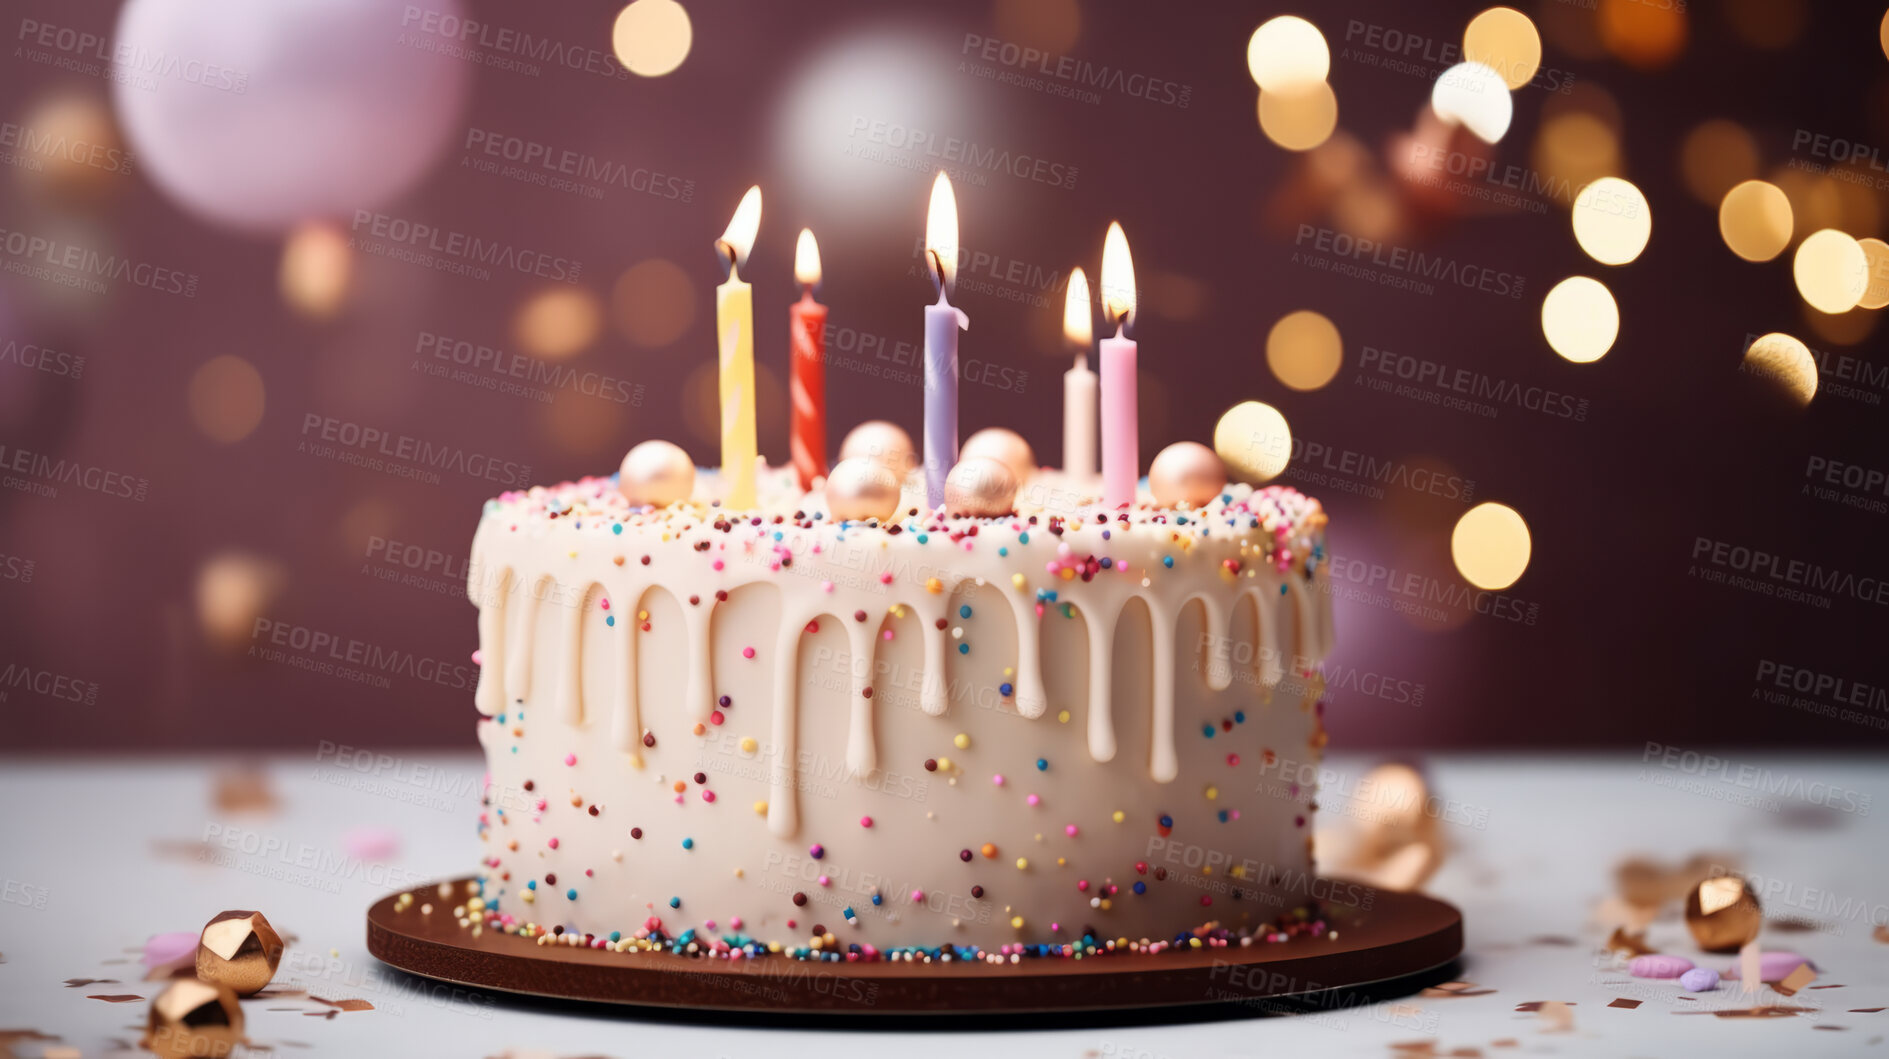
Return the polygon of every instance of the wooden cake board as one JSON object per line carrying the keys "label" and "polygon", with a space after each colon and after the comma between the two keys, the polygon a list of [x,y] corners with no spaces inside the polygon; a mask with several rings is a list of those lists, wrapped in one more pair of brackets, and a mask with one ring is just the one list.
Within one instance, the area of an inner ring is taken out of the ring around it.
{"label": "wooden cake board", "polygon": [[[1015,963],[812,962],[777,955],[737,960],[553,946],[489,929],[476,937],[451,915],[452,898],[436,899],[432,913],[423,915],[417,900],[396,912],[394,894],[379,900],[367,912],[367,944],[370,954],[401,971],[459,985],[560,1000],[672,1009],[826,1016],[1063,1012],[1244,1004],[1269,1014],[1293,1009],[1270,1000],[1350,990],[1433,971],[1458,957],[1463,943],[1461,913],[1450,904],[1419,894],[1365,889],[1372,897],[1368,908],[1334,907],[1324,912],[1337,937],[1301,937],[1285,942],[1168,951],[1157,954],[1114,953],[1081,959],[1026,957]],[[462,879],[452,881],[453,893],[467,893]]]}

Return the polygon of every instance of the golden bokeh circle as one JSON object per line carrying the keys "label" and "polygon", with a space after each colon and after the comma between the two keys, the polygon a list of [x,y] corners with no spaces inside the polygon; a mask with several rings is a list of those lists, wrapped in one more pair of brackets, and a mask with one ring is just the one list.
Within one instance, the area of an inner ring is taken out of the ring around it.
{"label": "golden bokeh circle", "polygon": [[1793,274],[1799,294],[1813,308],[1826,313],[1841,313],[1856,307],[1867,292],[1869,283],[1869,263],[1867,255],[1857,240],[1838,230],[1825,228],[1812,233],[1799,245],[1793,261]]}
{"label": "golden bokeh circle", "polygon": [[692,26],[687,12],[677,0],[634,0],[618,13],[613,28],[611,46],[620,63],[632,73],[646,77],[663,76],[677,69],[687,57],[692,45]]}
{"label": "golden bokeh circle", "polygon": [[1658,69],[1671,63],[1685,49],[1688,33],[1687,13],[1683,4],[1656,4],[1641,0],[1600,0],[1596,20],[1601,40],[1607,50],[1630,65],[1643,69]]}
{"label": "golden bokeh circle", "polygon": [[1294,151],[1306,151],[1319,146],[1329,139],[1337,125],[1337,103],[1335,94],[1327,82],[1320,81],[1298,89],[1260,92],[1257,107],[1259,124],[1266,137],[1279,147]]}
{"label": "golden bokeh circle", "polygon": [[1889,307],[1889,244],[1880,239],[1870,237],[1859,240],[1859,246],[1864,250],[1868,269],[1868,275],[1865,293],[1859,301],[1859,307],[1872,310]]}
{"label": "golden bokeh circle", "polygon": [[1651,230],[1650,207],[1643,193],[1632,183],[1621,178],[1608,176],[1586,185],[1577,195],[1572,210],[1572,225],[1576,240],[1582,249],[1598,262],[1610,265],[1622,265],[1634,261],[1647,246]]}
{"label": "golden bokeh circle", "polygon": [[335,225],[325,222],[306,222],[293,230],[284,242],[278,273],[278,289],[283,300],[294,312],[311,319],[328,319],[344,305],[352,283],[353,259],[347,235]]}
{"label": "golden bokeh circle", "polygon": [[1588,363],[1598,360],[1610,350],[1618,335],[1619,313],[1616,301],[1603,283],[1589,277],[1575,276],[1564,279],[1548,292],[1542,307],[1542,330],[1552,349],[1567,360],[1578,363]]}
{"label": "golden bokeh circle", "polygon": [[1526,523],[1516,510],[1501,503],[1483,502],[1470,509],[1457,521],[1451,536],[1451,555],[1458,572],[1472,585],[1488,591],[1501,591],[1513,585],[1526,572],[1532,553],[1532,539]]}
{"label": "golden bokeh circle", "polygon": [[235,651],[251,643],[256,620],[266,612],[287,582],[287,571],[279,562],[239,551],[225,551],[208,558],[198,569],[195,594],[198,623],[205,638],[220,649]]}
{"label": "golden bokeh circle", "polygon": [[1257,401],[1247,401],[1234,405],[1219,419],[1214,432],[1214,449],[1233,477],[1255,484],[1264,483],[1284,472],[1291,460],[1292,440],[1289,425],[1283,415],[1270,405]]}
{"label": "golden bokeh circle", "polygon": [[1511,91],[1526,86],[1538,70],[1542,54],[1542,42],[1533,21],[1524,14],[1510,7],[1494,7],[1479,13],[1469,24],[1464,35],[1463,54],[1465,59],[1489,66],[1500,74]]}
{"label": "golden bokeh circle", "polygon": [[1744,127],[1728,119],[1711,119],[1693,128],[1682,142],[1680,157],[1682,179],[1691,194],[1700,202],[1709,205],[1719,204],[1730,189],[1741,182],[1755,178],[1759,173],[1760,156],[1755,139]]}
{"label": "golden bokeh circle", "polygon": [[1574,188],[1580,188],[1604,176],[1617,175],[1620,169],[1620,146],[1617,133],[1601,116],[1584,110],[1570,110],[1545,119],[1532,147],[1531,155],[1536,169],[1549,179]]}
{"label": "golden bokeh circle", "polygon": [[596,296],[584,288],[563,286],[544,290],[531,296],[519,306],[513,320],[512,330],[514,339],[525,353],[550,359],[561,359],[582,351],[595,341],[602,325],[602,308]]}
{"label": "golden bokeh circle", "polygon": [[231,444],[248,436],[260,422],[265,408],[265,387],[260,373],[247,361],[233,355],[220,355],[204,363],[195,371],[188,385],[187,404],[192,422],[205,436],[218,443]]}
{"label": "golden bokeh circle", "polygon": [[632,266],[620,275],[613,287],[611,301],[612,319],[619,332],[632,343],[647,348],[660,348],[670,345],[686,333],[694,321],[696,296],[694,282],[682,268],[667,259],[651,258]]}
{"label": "golden bokeh circle", "polygon": [[1274,324],[1267,336],[1265,350],[1267,363],[1274,376],[1287,387],[1302,392],[1315,391],[1327,385],[1340,369],[1343,357],[1342,339],[1336,326],[1324,315],[1310,310],[1300,310],[1286,315]]}
{"label": "golden bokeh circle", "polygon": [[1513,115],[1513,102],[1507,84],[1497,71],[1481,63],[1467,61],[1456,64],[1438,76],[1431,95],[1431,109],[1436,116],[1447,123],[1461,125],[1486,143],[1497,143],[1509,128]]}
{"label": "golden bokeh circle", "polygon": [[1753,341],[1743,357],[1742,370],[1772,382],[1799,405],[1807,405],[1815,395],[1818,384],[1817,366],[1805,343],[1790,335],[1776,332],[1764,335]]}
{"label": "golden bokeh circle", "polygon": [[1283,15],[1269,20],[1257,28],[1249,40],[1247,54],[1248,71],[1263,91],[1284,92],[1307,88],[1326,79],[1330,65],[1329,47],[1322,33],[1310,22],[1297,16]]}
{"label": "golden bokeh circle", "polygon": [[1783,191],[1774,185],[1760,180],[1746,180],[1726,192],[1719,206],[1719,228],[1726,247],[1745,261],[1762,262],[1772,260],[1787,247],[1793,233],[1793,214],[1790,201]]}

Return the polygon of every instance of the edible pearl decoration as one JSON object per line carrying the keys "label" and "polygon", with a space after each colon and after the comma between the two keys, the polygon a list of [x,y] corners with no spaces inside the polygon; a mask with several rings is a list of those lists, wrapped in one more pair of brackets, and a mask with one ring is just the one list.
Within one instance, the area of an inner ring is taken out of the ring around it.
{"label": "edible pearl decoration", "polygon": [[994,458],[975,456],[961,461],[948,472],[945,483],[944,500],[947,514],[960,517],[996,517],[1013,513],[1018,481],[1008,466]]}
{"label": "edible pearl decoration", "polygon": [[1222,492],[1228,481],[1224,464],[1214,451],[1199,443],[1184,440],[1169,446],[1161,451],[1150,466],[1149,483],[1151,493],[1160,505],[1170,507],[1185,505],[1197,508],[1205,505]]}
{"label": "edible pearl decoration", "polygon": [[959,462],[978,457],[995,459],[1009,468],[1017,483],[1027,482],[1039,468],[1033,450],[1026,440],[1014,431],[993,427],[978,431],[969,437],[960,448]]}
{"label": "edible pearl decoration", "polygon": [[625,456],[621,464],[618,488],[631,503],[661,507],[690,497],[694,488],[695,469],[691,457],[679,446],[663,440],[649,440],[636,445]]}
{"label": "edible pearl decoration", "polygon": [[862,423],[848,433],[842,443],[838,454],[841,461],[861,457],[877,461],[890,468],[896,476],[901,477],[919,464],[919,458],[910,436],[897,425],[884,421],[874,420]]}
{"label": "edible pearl decoration", "polygon": [[861,521],[872,519],[888,519],[896,513],[900,499],[900,483],[892,469],[874,459],[864,456],[854,456],[840,461],[827,476],[825,494],[830,516],[835,519]]}

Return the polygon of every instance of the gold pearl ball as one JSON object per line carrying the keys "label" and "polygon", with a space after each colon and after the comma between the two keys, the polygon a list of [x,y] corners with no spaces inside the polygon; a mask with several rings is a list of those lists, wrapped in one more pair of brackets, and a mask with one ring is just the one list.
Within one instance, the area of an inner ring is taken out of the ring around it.
{"label": "gold pearl ball", "polygon": [[826,480],[825,493],[830,518],[841,520],[865,521],[871,519],[889,519],[897,512],[900,496],[900,482],[892,469],[877,460],[862,455],[844,459],[833,467]]}
{"label": "gold pearl ball", "polygon": [[152,1000],[142,1046],[158,1055],[180,1059],[187,1057],[228,1057],[244,1042],[244,1016],[236,994],[226,986],[195,979],[174,981]]}
{"label": "gold pearl ball", "polygon": [[195,958],[195,970],[199,979],[225,986],[241,996],[253,995],[267,985],[277,970],[284,948],[284,942],[262,914],[255,911],[225,911],[213,918],[203,929]]}
{"label": "gold pearl ball", "polygon": [[632,504],[661,507],[690,498],[694,489],[695,467],[688,453],[675,444],[660,440],[650,440],[636,445],[625,455],[620,468],[619,489]]}
{"label": "gold pearl ball", "polygon": [[996,459],[1010,469],[1019,486],[1034,476],[1038,467],[1032,448],[1025,439],[1015,432],[1004,428],[993,427],[980,430],[969,437],[960,448],[959,461],[980,457]]}
{"label": "gold pearl ball", "polygon": [[1018,486],[1017,479],[1008,466],[994,458],[973,456],[962,460],[947,473],[944,488],[944,502],[947,514],[957,517],[997,517],[1014,513],[1014,502]]}
{"label": "gold pearl ball", "polygon": [[1721,953],[1735,952],[1758,936],[1763,920],[1761,908],[1757,897],[1742,878],[1731,874],[1705,878],[1692,887],[1686,899],[1685,919],[1688,928],[1701,948],[1708,952]]}
{"label": "gold pearl ball", "polygon": [[898,426],[886,421],[875,420],[861,423],[848,433],[842,442],[838,455],[840,461],[861,457],[875,460],[890,468],[896,476],[902,477],[919,464],[919,458],[910,436]]}
{"label": "gold pearl ball", "polygon": [[1227,483],[1226,467],[1212,449],[1196,442],[1184,441],[1169,446],[1161,451],[1150,466],[1149,475],[1150,490],[1159,505],[1172,508],[1184,505],[1197,508],[1210,502],[1221,493]]}

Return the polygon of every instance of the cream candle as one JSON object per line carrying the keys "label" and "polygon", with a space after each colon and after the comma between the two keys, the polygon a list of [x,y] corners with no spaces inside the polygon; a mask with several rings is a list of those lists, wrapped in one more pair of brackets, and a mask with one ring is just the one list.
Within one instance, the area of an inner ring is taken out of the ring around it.
{"label": "cream candle", "polygon": [[758,231],[761,206],[760,190],[757,185],[746,192],[716,248],[728,264],[728,277],[717,289],[717,318],[721,447],[721,497],[724,508],[740,510],[754,508],[757,451],[754,373],[752,288],[737,273],[751,250]]}
{"label": "cream candle", "polygon": [[1096,374],[1088,367],[1088,352],[1093,343],[1093,325],[1089,286],[1082,268],[1072,270],[1066,294],[1063,334],[1074,353],[1074,366],[1064,376],[1064,426],[1063,467],[1066,474],[1076,479],[1090,479],[1096,474],[1095,456],[1098,383]]}
{"label": "cream candle", "polygon": [[1104,505],[1110,510],[1131,505],[1135,502],[1138,478],[1137,346],[1126,334],[1136,311],[1135,279],[1129,248],[1119,223],[1111,223],[1105,241],[1101,278],[1102,295],[1107,320],[1116,324],[1116,334],[1100,342],[1100,411]]}

